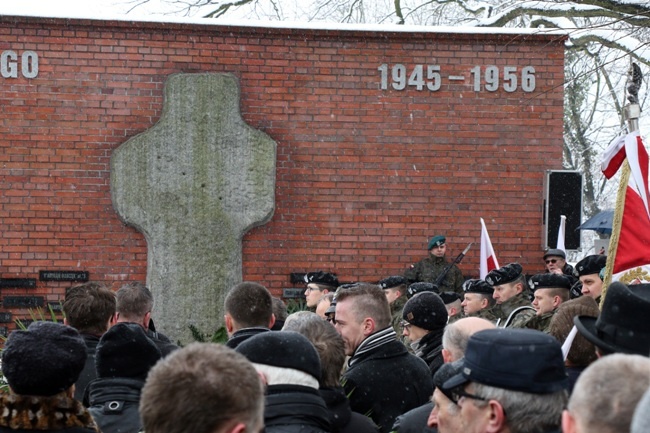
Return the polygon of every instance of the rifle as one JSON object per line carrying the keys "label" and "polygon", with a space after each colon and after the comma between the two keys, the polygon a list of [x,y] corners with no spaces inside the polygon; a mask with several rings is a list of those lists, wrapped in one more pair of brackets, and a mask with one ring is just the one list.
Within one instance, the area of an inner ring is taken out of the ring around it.
{"label": "rifle", "polygon": [[449,264],[437,278],[435,282],[433,283],[436,287],[440,287],[440,285],[453,265],[460,263],[473,244],[471,241],[466,248],[456,257],[454,261]]}

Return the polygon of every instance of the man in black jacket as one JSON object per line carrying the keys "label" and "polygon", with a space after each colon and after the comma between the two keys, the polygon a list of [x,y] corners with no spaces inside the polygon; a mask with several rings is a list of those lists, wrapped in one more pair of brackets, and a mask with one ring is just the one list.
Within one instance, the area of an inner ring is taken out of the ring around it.
{"label": "man in black jacket", "polygon": [[389,432],[396,417],[401,414],[425,403],[433,391],[432,378],[427,364],[414,355],[408,353],[407,349],[396,338],[396,334],[391,325],[391,316],[388,302],[381,288],[371,284],[359,284],[350,288],[337,291],[336,320],[335,327],[344,340],[346,355],[350,356],[348,367],[342,379],[343,386],[350,400],[352,410],[370,416],[379,427],[382,433]]}
{"label": "man in black jacket", "polygon": [[273,313],[273,304],[272,297],[267,288],[260,284],[252,282],[242,282],[232,287],[226,296],[224,304],[225,314],[224,316],[225,324],[229,339],[226,343],[227,346],[234,349],[241,343],[251,337],[260,333],[269,332],[275,322],[275,317]]}

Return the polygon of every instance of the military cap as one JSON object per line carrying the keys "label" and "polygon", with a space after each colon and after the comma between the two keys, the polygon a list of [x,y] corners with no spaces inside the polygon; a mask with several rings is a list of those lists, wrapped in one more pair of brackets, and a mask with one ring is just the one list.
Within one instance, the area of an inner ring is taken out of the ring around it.
{"label": "military cap", "polygon": [[543,257],[543,259],[545,259],[550,256],[555,256],[560,257],[564,259],[566,259],[566,252],[561,249],[548,249],[545,253]]}
{"label": "military cap", "polygon": [[406,295],[409,299],[419,292],[429,291],[430,292],[439,293],[439,288],[432,283],[426,282],[416,282],[408,286],[407,290]]}
{"label": "military cap", "polygon": [[599,274],[602,269],[606,267],[606,261],[607,257],[604,255],[591,255],[586,257],[581,260],[575,265],[574,272],[575,276],[578,277],[585,275],[595,274]]}
{"label": "military cap", "polygon": [[304,282],[308,284],[311,283],[329,286],[332,287],[338,287],[339,283],[337,278],[334,274],[326,272],[320,271],[315,272],[310,272],[306,274],[305,273]]}
{"label": "military cap", "polygon": [[517,263],[511,263],[498,269],[490,271],[485,278],[485,281],[491,286],[498,286],[509,283],[515,280],[521,276],[523,269],[521,265]]}
{"label": "military cap", "polygon": [[574,318],[574,323],[582,335],[606,354],[613,353],[639,354],[647,357],[650,353],[650,322],[648,318],[650,314],[650,284],[641,284],[628,286],[619,282],[613,282],[607,290],[600,314],[598,318],[580,315]]}
{"label": "military cap", "polygon": [[439,235],[432,237],[428,244],[428,250],[430,250],[434,248],[434,247],[438,247],[444,245],[446,241],[446,240],[445,236]]}
{"label": "military cap", "polygon": [[469,279],[464,282],[462,286],[463,292],[468,293],[478,293],[492,295],[494,290],[492,286],[488,284],[485,280],[479,279]]}
{"label": "military cap", "polygon": [[416,294],[405,303],[402,312],[403,319],[415,326],[430,331],[441,329],[445,327],[448,319],[448,315],[447,310],[443,301],[437,293],[424,291]]}
{"label": "military cap", "polygon": [[462,368],[463,360],[456,360],[456,361],[444,363],[443,365],[439,367],[433,377],[433,382],[435,387],[441,390],[444,395],[451,400],[453,399],[451,392],[442,388],[444,383],[452,377],[460,373]]}
{"label": "military cap", "polygon": [[440,298],[442,299],[445,305],[461,300],[460,296],[455,292],[448,291],[439,293]]}
{"label": "military cap", "polygon": [[380,280],[378,284],[380,288],[384,289],[388,289],[396,287],[402,285],[408,284],[408,280],[402,276],[391,276]]}
{"label": "military cap", "polygon": [[534,291],[537,289],[550,288],[561,288],[569,290],[571,289],[572,283],[570,279],[566,276],[561,274],[549,273],[543,273],[534,275],[529,279],[528,283],[531,290]]}
{"label": "military cap", "polygon": [[560,344],[554,337],[536,330],[526,329],[501,328],[478,331],[469,338],[461,372],[444,383],[443,390],[452,390],[469,382],[474,382],[498,388],[534,394],[548,394],[558,392],[568,388],[568,378],[566,373]]}

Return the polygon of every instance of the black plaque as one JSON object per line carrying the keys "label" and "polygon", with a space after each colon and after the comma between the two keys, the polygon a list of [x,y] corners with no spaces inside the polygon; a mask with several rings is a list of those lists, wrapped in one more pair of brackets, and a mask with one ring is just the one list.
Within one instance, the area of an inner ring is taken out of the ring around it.
{"label": "black plaque", "polygon": [[283,298],[285,299],[289,299],[304,298],[303,294],[304,294],[305,289],[285,288],[283,290]]}
{"label": "black plaque", "polygon": [[0,288],[36,288],[36,278],[0,278]]}
{"label": "black plaque", "polygon": [[89,280],[89,271],[76,271],[54,270],[40,270],[39,273],[39,280],[44,281],[78,281],[85,282]]}
{"label": "black plaque", "polygon": [[0,323],[12,323],[13,319],[12,318],[12,314],[8,312],[0,312]]}
{"label": "black plaque", "polygon": [[35,308],[44,306],[44,297],[40,296],[5,296],[3,299],[3,308]]}

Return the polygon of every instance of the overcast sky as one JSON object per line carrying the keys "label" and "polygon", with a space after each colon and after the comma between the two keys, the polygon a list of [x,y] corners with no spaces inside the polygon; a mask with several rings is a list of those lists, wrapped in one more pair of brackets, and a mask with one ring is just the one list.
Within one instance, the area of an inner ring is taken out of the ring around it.
{"label": "overcast sky", "polygon": [[128,19],[137,19],[138,16],[150,16],[152,11],[161,12],[165,10],[165,6],[161,6],[160,0],[149,0],[148,5],[137,8],[126,16],[125,14],[132,6],[131,0],[2,0],[0,3],[0,14],[5,15],[24,15],[58,17],[90,17],[99,18],[111,16],[121,16]]}

